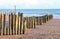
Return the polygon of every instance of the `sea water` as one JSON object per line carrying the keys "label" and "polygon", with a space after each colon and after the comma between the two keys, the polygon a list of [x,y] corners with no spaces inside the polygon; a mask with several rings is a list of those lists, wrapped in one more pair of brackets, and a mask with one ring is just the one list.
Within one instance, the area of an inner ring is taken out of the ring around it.
{"label": "sea water", "polygon": [[60,17],[60,9],[15,9],[17,10],[13,9],[0,9],[0,12],[15,12],[16,10],[16,14],[19,12],[23,13],[25,17],[26,16],[39,16],[48,14],[52,14],[53,16],[53,18],[59,19]]}

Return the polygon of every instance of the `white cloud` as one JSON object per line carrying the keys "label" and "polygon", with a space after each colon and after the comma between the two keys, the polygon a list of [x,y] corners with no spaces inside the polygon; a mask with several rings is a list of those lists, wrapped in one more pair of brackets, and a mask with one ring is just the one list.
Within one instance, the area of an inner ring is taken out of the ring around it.
{"label": "white cloud", "polygon": [[59,8],[60,7],[59,3],[60,5],[60,0],[0,0],[0,8],[4,7],[5,8],[11,8],[12,7],[13,9],[14,5],[16,5],[18,9],[18,7],[21,8],[19,7],[24,8],[32,8],[33,6],[33,8],[37,7],[38,8],[37,6],[39,6],[39,9],[41,5],[41,8]]}
{"label": "white cloud", "polygon": [[27,7],[31,6],[35,6],[39,4],[40,0],[27,0],[29,1],[26,0],[25,3],[26,8]]}

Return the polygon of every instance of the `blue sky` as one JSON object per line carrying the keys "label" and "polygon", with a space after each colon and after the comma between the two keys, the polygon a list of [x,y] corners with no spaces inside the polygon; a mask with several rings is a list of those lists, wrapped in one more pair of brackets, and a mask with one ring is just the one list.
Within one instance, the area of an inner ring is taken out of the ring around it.
{"label": "blue sky", "polygon": [[16,8],[19,9],[60,9],[60,0],[0,0],[0,9],[14,9],[14,5],[16,5]]}

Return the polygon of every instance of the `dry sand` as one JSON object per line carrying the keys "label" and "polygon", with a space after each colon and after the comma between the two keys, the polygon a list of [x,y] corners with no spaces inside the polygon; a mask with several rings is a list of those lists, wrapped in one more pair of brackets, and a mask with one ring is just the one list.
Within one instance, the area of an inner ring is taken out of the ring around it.
{"label": "dry sand", "polygon": [[54,19],[52,20],[51,20],[46,23],[42,25],[38,25],[37,24],[36,29],[30,29],[26,30],[26,34],[24,35],[12,35],[4,36],[0,36],[0,39],[60,39],[60,19]]}

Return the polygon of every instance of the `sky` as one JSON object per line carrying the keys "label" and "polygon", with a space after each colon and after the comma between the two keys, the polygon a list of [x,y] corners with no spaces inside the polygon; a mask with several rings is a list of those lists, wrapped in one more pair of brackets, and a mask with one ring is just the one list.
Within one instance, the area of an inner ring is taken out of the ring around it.
{"label": "sky", "polygon": [[0,0],[0,9],[14,9],[15,4],[16,6],[16,8],[19,9],[60,9],[60,0]]}

